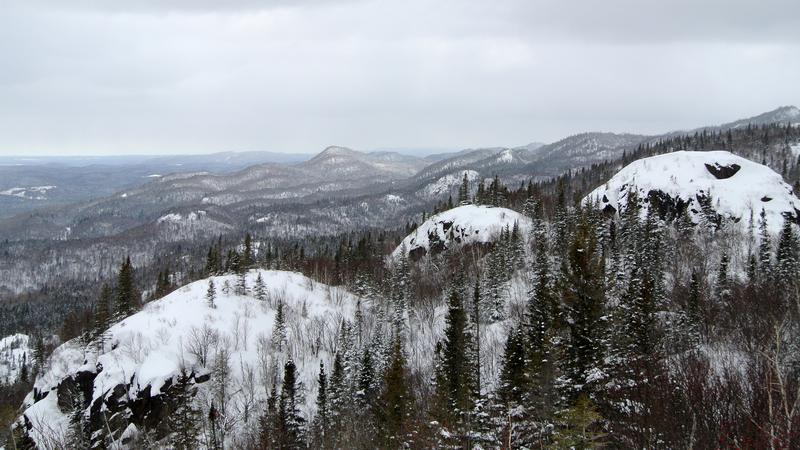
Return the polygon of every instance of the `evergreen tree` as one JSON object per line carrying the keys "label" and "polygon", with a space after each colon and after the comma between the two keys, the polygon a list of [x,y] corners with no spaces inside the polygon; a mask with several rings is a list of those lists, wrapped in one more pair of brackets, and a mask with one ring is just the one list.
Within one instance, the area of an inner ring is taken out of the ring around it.
{"label": "evergreen tree", "polygon": [[266,285],[262,276],[261,272],[259,271],[256,279],[254,288],[253,290],[255,298],[260,301],[266,301],[267,295]]}
{"label": "evergreen tree", "polygon": [[378,414],[379,422],[383,440],[383,448],[407,448],[410,444],[411,423],[413,410],[413,397],[408,379],[405,357],[400,339],[396,338],[392,347],[391,360],[384,376],[383,388],[378,402],[380,406]]}
{"label": "evergreen tree", "polygon": [[791,220],[785,219],[779,238],[776,254],[777,273],[779,276],[779,282],[786,285],[794,281],[798,273],[798,245]]}
{"label": "evergreen tree", "polygon": [[361,358],[356,395],[356,400],[362,408],[367,408],[372,406],[373,395],[376,383],[376,379],[372,353],[374,349],[364,348]]}
{"label": "evergreen tree", "polygon": [[765,210],[762,208],[759,221],[759,266],[760,278],[764,280],[771,275],[771,259],[772,249],[771,238],[768,227]]}
{"label": "evergreen tree", "polygon": [[316,404],[317,411],[314,423],[314,439],[318,447],[323,448],[327,448],[329,444],[330,416],[328,393],[328,381],[323,362],[320,362],[320,369],[318,377],[318,388]]}
{"label": "evergreen tree", "polygon": [[458,200],[458,204],[461,205],[470,204],[469,197],[469,181],[467,176],[467,172],[465,170],[463,177],[462,182],[459,189]]}
{"label": "evergreen tree", "polygon": [[277,443],[277,447],[283,449],[299,449],[304,447],[304,420],[300,415],[297,405],[297,381],[296,366],[290,358],[284,365],[284,375],[280,398],[278,403],[277,420],[275,430]]}
{"label": "evergreen tree", "polygon": [[598,251],[597,240],[594,228],[585,212],[580,212],[576,232],[569,246],[567,257],[563,266],[564,287],[562,293],[562,301],[568,311],[569,339],[565,372],[569,381],[565,386],[569,394],[574,394],[588,390],[587,382],[591,373],[598,369],[603,358],[604,343],[603,338],[604,333],[602,317],[605,300],[603,283],[604,277],[603,261]]}
{"label": "evergreen tree", "polygon": [[473,372],[465,355],[468,343],[465,331],[468,323],[467,315],[463,307],[462,300],[457,289],[451,289],[448,301],[448,308],[444,336],[444,340],[438,344],[437,360],[435,377],[436,385],[434,415],[437,420],[460,440],[465,439],[466,431],[464,427],[468,415],[472,407],[472,397],[474,382],[471,378]]}
{"label": "evergreen tree", "polygon": [[276,383],[273,381],[267,400],[266,408],[260,420],[259,429],[259,447],[263,449],[268,449],[277,448],[278,443],[276,430],[278,421],[278,410],[277,406],[278,400],[278,396],[276,388]]}
{"label": "evergreen tree", "polygon": [[244,240],[244,246],[243,253],[241,257],[241,266],[242,270],[245,270],[251,268],[254,262],[254,259],[252,245],[252,239],[250,233],[246,233]]}
{"label": "evergreen tree", "polygon": [[85,411],[86,403],[84,394],[76,384],[72,384],[67,387],[66,398],[69,410],[68,415],[69,419],[66,437],[66,444],[69,449],[89,449],[91,440],[88,422],[86,418]]}
{"label": "evergreen tree", "polygon": [[115,319],[119,320],[134,313],[139,306],[140,300],[139,294],[134,284],[134,278],[133,269],[130,258],[128,256],[121,266],[117,278],[116,297],[114,313]]}
{"label": "evergreen tree", "polygon": [[93,338],[98,348],[102,350],[107,338],[107,331],[111,323],[110,305],[112,294],[110,287],[106,284],[104,284],[101,289],[101,293],[98,299],[97,305],[94,316],[93,331]]}
{"label": "evergreen tree", "polygon": [[208,287],[206,294],[206,299],[208,306],[212,308],[216,308],[215,302],[216,296],[216,291],[215,284],[213,279],[209,279]]}
{"label": "evergreen tree", "polygon": [[715,292],[716,299],[724,305],[729,301],[731,294],[730,280],[728,271],[729,261],[727,252],[723,251],[721,257],[716,279]]}
{"label": "evergreen tree", "polygon": [[521,405],[528,386],[526,349],[524,332],[521,327],[515,327],[509,333],[506,342],[503,357],[503,363],[500,374],[500,379],[499,392],[500,398],[509,410],[513,409]]}
{"label": "evergreen tree", "polygon": [[689,290],[689,296],[687,300],[687,315],[689,326],[690,343],[695,344],[699,343],[704,329],[704,315],[700,287],[700,282],[699,277],[694,270],[691,275]]}
{"label": "evergreen tree", "polygon": [[552,448],[563,449],[580,449],[584,450],[604,448],[605,444],[603,441],[605,434],[599,424],[603,418],[593,405],[586,395],[581,395],[573,406],[562,413],[563,426],[556,431]]}
{"label": "evergreen tree", "polygon": [[197,390],[194,384],[194,379],[182,369],[177,378],[174,386],[170,391],[170,396],[174,402],[175,408],[170,414],[167,419],[168,424],[172,433],[170,440],[170,444],[177,450],[189,450],[194,449],[197,445],[197,437],[199,433],[198,425],[200,418],[199,410],[193,405],[195,395]]}
{"label": "evergreen tree", "polygon": [[279,300],[277,306],[275,321],[272,336],[272,345],[279,351],[283,351],[283,347],[287,340],[286,327],[284,313],[284,305],[282,300]]}
{"label": "evergreen tree", "polygon": [[237,280],[235,288],[235,293],[238,295],[243,296],[247,295],[248,290],[247,286],[246,277],[246,273],[247,272],[243,271],[237,274]]}
{"label": "evergreen tree", "polygon": [[156,290],[153,298],[160,298],[168,294],[172,291],[172,282],[170,278],[169,268],[167,268],[163,271],[158,273],[158,280],[156,283]]}

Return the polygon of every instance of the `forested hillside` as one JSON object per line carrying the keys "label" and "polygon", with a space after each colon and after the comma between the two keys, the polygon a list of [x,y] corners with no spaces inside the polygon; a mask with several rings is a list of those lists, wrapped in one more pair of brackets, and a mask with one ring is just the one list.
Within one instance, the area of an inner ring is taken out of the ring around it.
{"label": "forested hillside", "polygon": [[[36,296],[15,301],[17,322],[4,322],[8,332],[27,331],[39,347],[16,386],[32,387],[9,440],[9,448],[92,447],[263,448],[791,448],[799,446],[800,414],[800,249],[796,208],[765,211],[778,203],[796,206],[798,129],[781,125],[763,125],[685,135],[640,145],[618,159],[575,169],[552,179],[505,186],[500,177],[472,180],[464,175],[458,191],[400,225],[298,239],[261,237],[247,230],[144,259],[125,259],[105,288],[84,286],[82,300],[56,308],[44,293],[55,315],[69,313],[62,327],[37,325],[25,316],[37,303]],[[623,191],[612,177],[625,166],[659,168],[649,157],[682,150],[704,152],[687,159],[699,175],[706,171],[719,183],[750,183],[757,172],[769,192],[782,192],[782,200],[743,190],[708,190],[686,181],[676,193],[649,185],[640,193],[634,176]],[[471,215],[446,212],[506,208],[521,217],[491,231],[491,239],[483,239],[479,218],[468,228]],[[437,250],[407,257],[400,243],[435,236]],[[626,194],[611,210],[589,193],[607,184]],[[731,171],[735,156],[705,150],[726,150],[751,160]],[[48,357],[52,334],[58,327],[62,344]],[[464,239],[467,228],[482,238]]]}

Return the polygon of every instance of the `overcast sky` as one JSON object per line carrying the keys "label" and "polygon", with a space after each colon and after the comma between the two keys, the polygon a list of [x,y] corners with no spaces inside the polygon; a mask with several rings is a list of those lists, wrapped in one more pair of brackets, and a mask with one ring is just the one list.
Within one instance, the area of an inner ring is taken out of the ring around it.
{"label": "overcast sky", "polygon": [[444,0],[219,0],[125,0],[12,0],[0,3],[0,155],[199,153],[235,150],[262,150],[311,153],[335,143],[363,150],[384,147],[421,147],[456,148],[521,145],[534,141],[548,142],[582,131],[603,131],[653,133],[725,122],[800,102],[800,2],[796,0],[632,1]]}

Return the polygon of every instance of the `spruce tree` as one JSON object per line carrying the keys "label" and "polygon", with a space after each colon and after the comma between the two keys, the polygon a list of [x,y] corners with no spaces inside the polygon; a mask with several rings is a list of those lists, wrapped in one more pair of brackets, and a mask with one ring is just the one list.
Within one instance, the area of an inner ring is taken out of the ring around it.
{"label": "spruce tree", "polygon": [[209,279],[208,287],[206,293],[206,299],[208,306],[212,308],[216,308],[215,300],[216,298],[216,291],[215,284],[213,279]]}
{"label": "spruce tree", "polygon": [[436,384],[434,416],[440,423],[460,440],[465,438],[464,423],[472,407],[473,380],[471,378],[473,372],[465,355],[468,342],[465,330],[468,323],[467,315],[463,307],[462,300],[457,289],[451,289],[448,301],[448,309],[444,334],[444,340],[439,343],[438,359],[435,371],[435,380]]}
{"label": "spruce tree", "polygon": [[467,172],[465,170],[463,177],[460,187],[459,186],[458,203],[460,205],[464,205],[469,204],[469,181],[467,176]]}
{"label": "spruce tree", "polygon": [[528,387],[528,383],[526,357],[526,346],[524,333],[521,327],[515,327],[509,333],[507,338],[503,355],[503,364],[500,373],[500,379],[499,392],[500,398],[509,410],[521,405]]}
{"label": "spruce tree", "polygon": [[720,261],[715,284],[715,296],[717,301],[721,302],[723,306],[730,300],[731,292],[730,280],[728,271],[729,261],[727,252],[723,251]]}
{"label": "spruce tree", "polygon": [[116,296],[114,312],[114,317],[118,320],[128,316],[135,312],[139,305],[139,295],[134,283],[134,278],[133,269],[130,258],[128,256],[120,268],[117,279]]}
{"label": "spruce tree", "polygon": [[242,270],[246,270],[252,267],[254,261],[252,245],[252,239],[250,233],[246,233],[244,240],[244,246],[243,253],[241,257],[241,266]]}
{"label": "spruce tree", "polygon": [[794,232],[794,227],[790,219],[784,219],[784,223],[779,238],[776,253],[776,258],[777,272],[780,284],[787,285],[795,280],[798,272],[798,247],[797,238]]}
{"label": "spruce tree", "polygon": [[110,305],[112,294],[110,287],[106,284],[101,287],[101,292],[97,302],[97,305],[94,316],[93,331],[93,338],[99,350],[102,350],[107,338],[107,331],[110,325],[111,321]]}
{"label": "spruce tree", "polygon": [[573,395],[588,390],[587,382],[591,373],[599,367],[603,358],[604,345],[603,341],[604,331],[601,319],[605,303],[603,262],[598,247],[594,226],[584,211],[579,213],[577,229],[568,249],[567,258],[563,266],[564,289],[562,295],[562,301],[568,311],[569,339],[565,369],[569,381],[564,387]]}
{"label": "spruce tree", "polygon": [[314,439],[318,447],[323,448],[327,448],[329,444],[330,416],[329,400],[328,395],[328,379],[325,370],[324,363],[320,361],[320,368],[318,378],[318,387],[316,403],[317,411],[314,423]]}
{"label": "spruce tree", "polygon": [[194,380],[184,369],[180,373],[177,377],[175,384],[170,391],[170,397],[174,402],[175,407],[167,418],[168,425],[172,433],[170,440],[171,445],[177,450],[193,450],[197,445],[197,437],[199,433],[199,428],[200,412],[193,404],[195,395],[197,390],[194,384]]}
{"label": "spruce tree", "polygon": [[764,282],[771,274],[771,261],[772,249],[771,236],[769,232],[768,227],[765,210],[762,208],[759,217],[759,271],[760,277]]}
{"label": "spruce tree", "polygon": [[687,301],[687,315],[689,326],[690,344],[699,344],[704,330],[704,316],[700,286],[700,278],[694,270],[691,275],[689,290],[689,295]]}
{"label": "spruce tree", "polygon": [[284,305],[282,300],[279,300],[277,305],[275,321],[272,336],[272,344],[279,352],[283,351],[283,347],[287,340],[286,327],[284,313]]}
{"label": "spruce tree", "polygon": [[259,271],[256,279],[254,288],[253,290],[255,298],[260,301],[266,301],[267,297],[266,285],[262,276],[261,271]]}
{"label": "spruce tree", "polygon": [[246,296],[248,291],[246,277],[246,271],[242,271],[237,274],[237,280],[235,288],[235,293],[240,296]]}
{"label": "spruce tree", "polygon": [[304,447],[304,420],[300,415],[297,403],[297,381],[296,366],[290,358],[284,365],[284,375],[280,398],[279,397],[276,428],[277,447],[283,449],[299,449]]}
{"label": "spruce tree", "polygon": [[414,401],[408,379],[405,357],[400,339],[396,338],[392,346],[390,363],[384,375],[383,387],[378,404],[380,405],[378,415],[383,441],[382,448],[405,448],[411,444],[409,442]]}

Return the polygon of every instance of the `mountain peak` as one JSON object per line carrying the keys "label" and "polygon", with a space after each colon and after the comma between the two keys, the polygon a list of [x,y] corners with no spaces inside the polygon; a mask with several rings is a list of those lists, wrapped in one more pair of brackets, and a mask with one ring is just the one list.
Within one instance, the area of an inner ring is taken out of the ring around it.
{"label": "mountain peak", "polygon": [[361,152],[356,151],[346,147],[341,146],[337,146],[329,146],[322,151],[318,156],[331,156],[348,155],[361,154]]}

